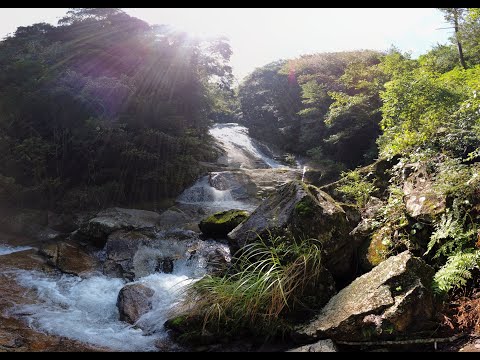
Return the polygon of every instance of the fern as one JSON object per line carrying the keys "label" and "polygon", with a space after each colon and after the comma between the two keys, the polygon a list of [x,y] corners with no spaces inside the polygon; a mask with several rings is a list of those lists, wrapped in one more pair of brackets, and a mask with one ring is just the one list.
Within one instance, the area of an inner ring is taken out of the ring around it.
{"label": "fern", "polygon": [[449,291],[466,285],[468,280],[472,277],[471,269],[478,268],[480,261],[480,250],[469,249],[469,251],[460,252],[449,257],[445,265],[438,270],[434,277],[434,290],[438,293],[445,293]]}
{"label": "fern", "polygon": [[433,232],[427,247],[426,255],[437,245],[439,246],[433,258],[439,258],[441,255],[448,256],[460,250],[466,246],[471,245],[471,241],[476,232],[474,227],[464,231],[465,223],[465,216],[461,220],[458,211],[454,211],[443,214],[441,219],[435,226],[435,231]]}

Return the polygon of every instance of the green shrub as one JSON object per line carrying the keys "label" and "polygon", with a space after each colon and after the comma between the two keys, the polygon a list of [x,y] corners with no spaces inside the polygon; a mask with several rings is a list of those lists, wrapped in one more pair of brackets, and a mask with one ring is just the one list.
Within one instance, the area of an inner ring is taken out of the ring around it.
{"label": "green shrub", "polygon": [[352,171],[341,174],[344,180],[342,185],[337,188],[337,190],[345,195],[356,203],[358,207],[364,207],[368,201],[371,195],[374,191],[378,190],[373,184],[373,183],[366,180],[362,177],[358,171]]}

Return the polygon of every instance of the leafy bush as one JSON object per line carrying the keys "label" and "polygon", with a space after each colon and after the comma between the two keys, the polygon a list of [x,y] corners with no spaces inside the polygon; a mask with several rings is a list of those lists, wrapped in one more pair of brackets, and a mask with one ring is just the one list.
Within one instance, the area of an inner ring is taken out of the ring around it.
{"label": "leafy bush", "polygon": [[337,190],[345,195],[349,198],[355,201],[358,207],[363,207],[368,201],[372,193],[378,189],[372,183],[366,180],[362,176],[358,171],[352,171],[345,173],[341,173],[344,180],[344,184],[338,187]]}

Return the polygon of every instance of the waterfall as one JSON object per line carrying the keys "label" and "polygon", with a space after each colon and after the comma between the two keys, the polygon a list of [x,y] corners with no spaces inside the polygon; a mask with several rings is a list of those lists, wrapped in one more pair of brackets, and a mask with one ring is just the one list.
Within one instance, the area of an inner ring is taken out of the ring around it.
{"label": "waterfall", "polygon": [[[193,247],[190,241],[166,238],[163,232],[158,232],[155,244],[149,244],[138,248],[131,260],[133,265],[137,283],[141,283],[155,290],[152,309],[141,317],[137,322],[143,330],[119,320],[119,315],[116,303],[120,289],[128,282],[124,279],[110,278],[102,274],[95,274],[86,278],[70,275],[21,270],[16,273],[18,283],[28,289],[36,291],[38,301],[33,304],[18,304],[11,309],[11,314],[22,317],[36,330],[119,351],[156,351],[155,342],[167,339],[167,334],[163,326],[169,315],[169,311],[182,299],[182,290],[189,284],[197,280],[207,272],[211,252],[231,255],[228,246],[212,240],[198,240]],[[214,172],[200,178],[177,198],[178,207],[189,209],[192,223],[198,220],[193,216],[206,216],[215,212],[234,208],[253,211],[258,203],[257,192],[260,187],[273,189],[277,185],[289,179],[286,175],[289,170],[299,178],[299,169],[292,169],[274,160],[269,149],[250,138],[246,128],[237,124],[216,124],[210,129],[210,133],[225,151],[225,171]],[[164,273],[158,269],[158,260],[165,257],[172,259],[173,273]],[[0,245],[0,255],[29,249],[25,247],[14,248]]]}

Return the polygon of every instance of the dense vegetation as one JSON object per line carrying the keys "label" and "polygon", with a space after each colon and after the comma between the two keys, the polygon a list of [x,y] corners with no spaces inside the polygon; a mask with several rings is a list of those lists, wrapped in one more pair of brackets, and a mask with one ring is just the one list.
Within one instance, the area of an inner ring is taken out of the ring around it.
{"label": "dense vegetation", "polygon": [[[334,189],[338,198],[361,214],[371,213],[366,243],[364,272],[390,256],[406,249],[423,258],[436,269],[433,286],[439,295],[448,296],[480,279],[480,253],[480,12],[476,9],[441,9],[454,30],[450,45],[438,45],[416,60],[394,48],[385,53],[368,50],[307,55],[294,59],[277,61],[257,69],[239,86],[236,99],[231,88],[230,47],[224,39],[197,40],[163,26],[151,26],[116,9],[79,9],[70,11],[57,25],[39,24],[20,28],[0,44],[0,200],[11,205],[59,209],[67,211],[121,204],[140,207],[147,201],[156,209],[164,199],[175,196],[202,173],[200,162],[216,158],[207,130],[212,121],[240,121],[248,127],[252,136],[306,159],[309,166],[322,170],[321,184],[343,176]],[[238,253],[228,273],[205,277],[189,288],[189,304],[207,331],[221,333],[277,334],[287,329],[302,311],[316,309],[314,282],[320,277],[321,254],[315,240],[301,241],[291,238],[276,238],[250,243]],[[433,200],[428,216],[413,215],[406,204],[407,181],[418,172],[429,185],[428,194]],[[392,162],[380,181],[372,166],[355,169],[379,159]]]}
{"label": "dense vegetation", "polygon": [[318,167],[325,171],[324,181],[332,180],[342,170],[371,162],[377,155],[375,140],[380,132],[379,123],[381,119],[380,109],[381,103],[379,94],[386,79],[380,65],[383,54],[373,51],[351,51],[353,52],[326,53],[303,56],[297,59],[276,62],[255,70],[240,87],[238,94],[244,122],[249,128],[252,135],[279,146],[288,152],[302,155],[312,162],[314,167]]}
{"label": "dense vegetation", "polygon": [[[239,88],[238,96],[244,122],[254,136],[278,145],[286,151],[304,155],[316,166],[335,173],[369,163],[378,156],[388,166],[379,173],[374,169],[380,162],[345,173],[334,189],[338,198],[356,207],[363,214],[370,214],[365,245],[358,256],[365,258],[363,271],[367,271],[388,257],[407,249],[426,260],[436,271],[433,286],[439,296],[473,295],[480,273],[479,227],[480,223],[480,61],[478,54],[480,25],[478,9],[441,9],[454,30],[451,45],[437,45],[432,50],[416,59],[395,49],[385,53],[365,51],[308,55],[292,60],[275,62],[255,70]],[[250,290],[261,284],[249,285],[250,276],[260,283],[269,270],[261,264],[252,265],[254,270],[246,273],[241,260],[234,273],[222,278],[205,278],[193,288],[208,304],[199,303],[196,309],[200,309],[208,326],[243,326],[266,330],[271,323],[268,316],[272,303],[262,302],[255,315],[261,317],[250,325],[244,316],[246,307],[252,300],[249,295],[238,298],[238,292],[245,284]],[[421,217],[406,206],[405,197],[412,186],[410,174],[418,177],[431,204],[426,207],[428,213]],[[478,327],[478,301],[475,312],[465,301],[456,318],[463,317],[460,323]],[[279,317],[284,321],[293,309],[288,298],[284,298]],[[278,254],[287,241],[280,244],[273,243],[267,250],[272,253]],[[274,286],[266,282],[259,288],[274,291]],[[263,300],[264,293],[253,294],[255,301]],[[282,279],[287,285],[290,279]]]}
{"label": "dense vegetation", "polygon": [[201,171],[198,162],[213,157],[207,132],[210,116],[231,92],[230,85],[232,77],[228,61],[232,50],[222,38],[205,41],[190,38],[184,33],[173,32],[165,26],[152,26],[117,9],[73,9],[55,26],[43,23],[20,28],[0,43],[0,196],[2,201],[15,205],[76,210],[91,207],[99,208],[111,204],[154,204],[176,195],[196,178]]}

